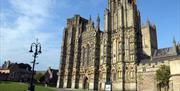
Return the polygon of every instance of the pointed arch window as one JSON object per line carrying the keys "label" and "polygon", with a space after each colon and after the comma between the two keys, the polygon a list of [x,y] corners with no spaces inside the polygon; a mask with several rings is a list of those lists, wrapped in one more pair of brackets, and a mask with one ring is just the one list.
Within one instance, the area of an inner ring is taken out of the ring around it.
{"label": "pointed arch window", "polygon": [[89,65],[89,61],[90,57],[89,59],[90,55],[90,47],[91,46],[87,45],[87,54],[86,52],[87,56],[86,55],[87,59],[87,64],[86,62],[87,66]]}
{"label": "pointed arch window", "polygon": [[82,54],[83,52],[82,56],[83,54],[82,66],[84,66],[85,62],[85,48],[83,46],[83,50]]}

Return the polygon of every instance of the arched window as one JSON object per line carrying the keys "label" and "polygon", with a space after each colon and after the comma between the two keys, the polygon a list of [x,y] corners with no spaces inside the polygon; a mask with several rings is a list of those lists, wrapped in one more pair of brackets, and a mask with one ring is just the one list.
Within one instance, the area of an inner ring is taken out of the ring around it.
{"label": "arched window", "polygon": [[113,42],[113,63],[116,63],[117,55],[117,39],[114,39]]}
{"label": "arched window", "polygon": [[117,77],[115,72],[113,75],[113,80],[116,81],[116,77]]}
{"label": "arched window", "polygon": [[100,48],[101,48],[100,51],[100,55],[101,53],[100,58],[100,64],[103,64],[103,59],[104,57],[103,56],[104,46],[102,42]]}
{"label": "arched window", "polygon": [[88,67],[89,63],[89,61],[90,57],[89,59],[90,55],[90,47],[91,46],[87,45],[87,52],[86,50],[87,54],[86,52],[87,56],[86,54],[87,59],[87,63],[86,63]]}
{"label": "arched window", "polygon": [[83,50],[82,54],[83,52],[82,56],[83,54],[82,66],[84,66],[85,62],[85,48],[83,46]]}
{"label": "arched window", "polygon": [[122,76],[122,71],[119,71],[119,78],[123,77]]}

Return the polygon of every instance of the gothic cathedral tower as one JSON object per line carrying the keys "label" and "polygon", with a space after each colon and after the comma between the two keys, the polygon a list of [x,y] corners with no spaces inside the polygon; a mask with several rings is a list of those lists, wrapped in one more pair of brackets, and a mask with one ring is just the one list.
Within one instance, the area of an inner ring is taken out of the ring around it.
{"label": "gothic cathedral tower", "polygon": [[100,90],[104,90],[104,86],[105,82],[111,82],[113,90],[124,91],[137,91],[137,66],[140,61],[142,53],[142,38],[140,22],[140,14],[137,8],[135,0],[108,0],[108,6],[105,12],[105,23],[104,32],[100,31],[100,17],[97,18],[97,26],[95,29],[93,21],[92,22],[91,18],[88,20],[76,14],[73,18],[67,19],[67,25],[64,30],[61,52],[61,62],[59,70],[59,76],[57,84],[57,87],[64,88],[78,88]]}
{"label": "gothic cathedral tower", "polygon": [[142,39],[141,28],[140,23],[141,25],[140,18],[140,14],[137,8],[135,0],[108,0],[108,7],[105,11],[105,28],[104,34],[107,35],[106,38],[106,54],[107,52],[106,59],[106,82],[112,81],[113,90],[118,89],[116,90],[127,91],[137,91],[137,64],[139,63],[142,52]]}

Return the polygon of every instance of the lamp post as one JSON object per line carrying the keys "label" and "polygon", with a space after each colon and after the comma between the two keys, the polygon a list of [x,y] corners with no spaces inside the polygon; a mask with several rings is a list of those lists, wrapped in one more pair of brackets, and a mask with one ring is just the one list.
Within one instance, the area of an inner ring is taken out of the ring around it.
{"label": "lamp post", "polygon": [[[30,82],[30,86],[28,87],[28,91],[34,91],[35,87],[34,83],[33,82],[34,77],[33,79],[34,72],[34,68],[36,63],[36,59],[38,56],[37,55],[41,54],[41,45],[38,41],[38,38],[35,43],[34,41],[31,45],[29,52],[32,53],[33,53],[33,58],[34,58],[32,62],[33,64],[32,72]],[[35,50],[36,51],[33,51],[33,47]]]}

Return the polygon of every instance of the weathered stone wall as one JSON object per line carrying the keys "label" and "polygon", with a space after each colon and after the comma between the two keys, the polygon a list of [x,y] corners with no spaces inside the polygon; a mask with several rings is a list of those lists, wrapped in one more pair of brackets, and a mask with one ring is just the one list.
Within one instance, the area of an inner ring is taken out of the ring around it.
{"label": "weathered stone wall", "polygon": [[[137,75],[138,81],[137,80],[138,84],[138,91],[160,91],[157,85],[158,83],[156,79],[156,70],[157,70],[162,66],[160,65],[165,65],[170,66],[170,70],[172,77],[170,78],[169,87],[170,85],[169,91],[178,91],[177,88],[179,89],[178,86],[180,86],[179,83],[180,78],[179,77],[177,74],[179,74],[180,62],[178,59],[177,61],[178,56],[173,56],[175,57],[163,58],[156,59],[150,60],[143,60],[138,66],[138,77]],[[162,89],[161,87],[161,91],[164,91],[163,87]],[[175,89],[177,90],[172,90]]]}
{"label": "weathered stone wall", "polygon": [[138,75],[138,91],[157,91],[157,83],[155,79],[155,72],[153,71],[151,72],[141,72],[143,73],[139,72]]}
{"label": "weathered stone wall", "polygon": [[170,69],[171,75],[170,82],[169,86],[170,84],[170,91],[180,91],[180,56],[179,58],[174,60],[175,61],[170,61]]}

